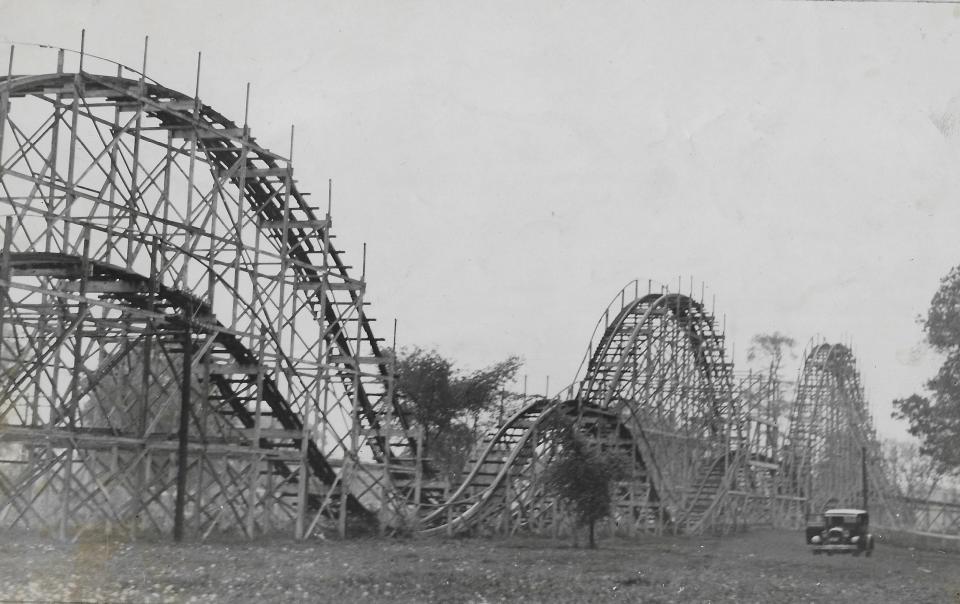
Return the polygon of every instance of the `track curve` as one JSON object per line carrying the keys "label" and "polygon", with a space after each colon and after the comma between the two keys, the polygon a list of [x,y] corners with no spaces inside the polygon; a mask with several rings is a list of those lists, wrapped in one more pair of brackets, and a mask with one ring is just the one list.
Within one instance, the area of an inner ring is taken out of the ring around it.
{"label": "track curve", "polygon": [[[477,529],[488,517],[520,525],[554,506],[539,479],[555,448],[543,435],[542,427],[552,416],[563,415],[574,421],[582,432],[631,454],[636,463],[631,478],[638,484],[621,487],[631,492],[631,505],[645,509],[630,515],[656,517],[659,523],[690,531],[702,530],[719,510],[741,462],[742,429],[733,388],[731,364],[725,361],[721,335],[715,332],[713,319],[701,303],[681,294],[651,293],[628,298],[629,284],[603,313],[594,334],[599,337],[579,371],[576,398],[537,400],[527,405],[488,436],[461,483],[446,504],[423,518],[425,533]],[[640,504],[635,499],[636,492],[642,493]]]}
{"label": "track curve", "polygon": [[[200,100],[117,67],[117,76],[82,71],[0,77],[0,204],[8,210],[0,279],[0,323],[4,337],[0,360],[5,370],[4,429],[0,438],[39,451],[41,425],[49,430],[66,420],[73,431],[93,391],[113,389],[119,410],[97,412],[101,421],[135,406],[116,371],[149,361],[151,345],[160,368],[145,370],[143,398],[162,388],[165,401],[177,392],[170,356],[172,329],[194,330],[195,363],[217,391],[203,413],[232,415],[218,429],[255,431],[261,435],[240,448],[221,447],[217,462],[191,457],[188,499],[200,516],[203,535],[224,522],[225,508],[248,534],[296,517],[298,537],[317,526],[316,499],[329,516],[337,506],[370,518],[374,512],[387,519],[406,512],[406,503],[392,483],[411,473],[402,460],[414,458],[415,441],[406,436],[407,420],[392,402],[389,363],[374,332],[364,299],[366,281],[333,244],[330,216],[309,203],[295,181],[291,161],[259,145],[246,124],[239,125]],[[13,521],[52,528],[30,493],[40,475],[55,476],[44,497],[57,500],[60,534],[84,517],[124,526],[138,509],[138,483],[154,483],[160,528],[171,514],[164,503],[172,485],[154,474],[169,471],[152,452],[132,456],[126,469],[92,454],[93,440],[77,446],[66,433],[55,448],[31,458],[27,471],[11,471],[0,510],[17,510]],[[149,445],[147,432],[135,439],[113,439],[119,449]],[[167,425],[164,419],[138,426],[149,431]],[[173,312],[207,317],[199,321],[167,315]],[[371,466],[386,461],[391,465],[387,474]]]}
{"label": "track curve", "polygon": [[[184,332],[185,323],[191,323],[194,331],[211,335],[216,345],[206,347],[205,353],[221,361],[225,358],[244,366],[257,366],[262,364],[254,352],[250,350],[211,313],[211,308],[201,299],[159,284],[154,288],[148,277],[130,272],[123,268],[90,261],[78,256],[55,253],[13,253],[7,257],[7,266],[13,279],[19,274],[63,280],[86,278],[88,284],[99,290],[98,297],[121,303],[131,308],[146,309],[151,302],[165,309],[164,318],[156,323],[161,339],[163,331],[176,335]],[[248,438],[241,431],[255,427],[254,414],[238,401],[237,388],[222,374],[213,374],[209,377],[230,407],[221,409],[225,423],[238,430],[234,437],[241,440]],[[270,377],[262,378],[263,398],[284,429],[293,432],[302,432],[303,424]],[[336,472],[312,438],[306,443],[311,470],[316,477],[329,485],[336,479]],[[275,438],[260,437],[259,448],[273,449],[286,445]],[[285,478],[292,474],[284,460],[270,460]],[[51,418],[48,427],[66,427],[67,414]],[[354,495],[349,493],[349,505],[354,512],[367,512]],[[33,378],[31,371],[17,374],[15,382],[24,382]],[[244,381],[251,385],[257,380],[256,374],[246,374]],[[118,428],[109,429],[118,436],[131,436],[120,432]],[[192,319],[180,314],[186,310],[192,313]],[[292,445],[300,448],[299,439],[293,439]],[[195,342],[193,348],[199,351],[201,346]],[[121,284],[130,288],[114,287]]]}

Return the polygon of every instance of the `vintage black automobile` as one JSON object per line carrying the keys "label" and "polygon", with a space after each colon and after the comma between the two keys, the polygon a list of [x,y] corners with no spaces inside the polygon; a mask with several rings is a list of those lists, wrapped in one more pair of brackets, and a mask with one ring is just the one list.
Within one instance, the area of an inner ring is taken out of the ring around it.
{"label": "vintage black automobile", "polygon": [[867,557],[871,556],[874,546],[874,537],[869,531],[869,515],[867,511],[860,509],[839,508],[826,510],[821,517],[819,522],[808,523],[806,529],[806,541],[811,547],[814,555],[825,551],[829,556],[835,553],[850,553],[856,556],[863,552]]}

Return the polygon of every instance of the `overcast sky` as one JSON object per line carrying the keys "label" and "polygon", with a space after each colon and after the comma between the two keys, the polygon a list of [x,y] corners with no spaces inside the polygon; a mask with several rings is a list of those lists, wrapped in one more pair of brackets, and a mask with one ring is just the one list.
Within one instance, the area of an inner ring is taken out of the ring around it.
{"label": "overcast sky", "polygon": [[[198,52],[202,52],[200,98],[227,116],[242,122],[245,84],[252,84],[249,124],[260,143],[285,154],[295,123],[294,168],[300,187],[322,198],[328,177],[334,180],[334,231],[356,264],[367,241],[369,290],[380,335],[389,338],[392,319],[398,317],[400,344],[432,346],[472,369],[518,353],[525,358],[531,391],[571,381],[595,322],[610,298],[630,279],[707,282],[742,367],[752,334],[779,330],[805,344],[813,335],[853,342],[879,429],[883,435],[902,436],[905,430],[889,419],[891,399],[918,391],[939,362],[924,346],[916,317],[924,312],[942,276],[960,260],[960,6],[916,3],[744,2],[258,2],[0,1],[0,43],[23,42],[78,48],[85,27],[87,52],[139,67],[145,36],[149,36],[148,74],[164,85],[192,94]],[[29,64],[29,52],[18,48],[14,72]],[[800,364],[799,356],[787,361],[792,374]]]}

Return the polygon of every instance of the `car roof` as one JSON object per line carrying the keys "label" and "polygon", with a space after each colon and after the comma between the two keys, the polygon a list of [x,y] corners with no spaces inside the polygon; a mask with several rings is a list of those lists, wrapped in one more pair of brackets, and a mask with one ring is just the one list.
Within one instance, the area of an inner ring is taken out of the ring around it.
{"label": "car roof", "polygon": [[829,509],[824,512],[825,515],[849,515],[862,514],[867,513],[864,509],[843,508],[839,508],[837,509]]}

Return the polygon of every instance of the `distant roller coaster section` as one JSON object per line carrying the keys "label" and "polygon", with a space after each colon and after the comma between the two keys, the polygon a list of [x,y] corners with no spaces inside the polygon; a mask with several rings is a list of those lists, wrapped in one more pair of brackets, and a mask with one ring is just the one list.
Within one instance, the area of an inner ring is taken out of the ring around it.
{"label": "distant roller coaster section", "polygon": [[93,73],[91,58],[55,50],[55,72],[17,75],[16,64],[0,82],[0,211],[5,214],[0,262],[0,528],[38,528],[66,538],[94,528],[129,535],[173,529],[177,537],[235,530],[250,536],[287,529],[301,539],[327,525],[344,531],[350,517],[391,521],[407,511],[396,484],[415,474],[402,460],[414,458],[402,417],[392,408],[390,370],[371,325],[362,271],[348,266],[332,241],[330,213],[311,206],[298,186],[291,161],[259,145],[247,125],[233,122],[194,96],[167,88],[126,67],[97,61],[108,73]]}
{"label": "distant roller coaster section", "polygon": [[782,494],[771,482],[779,466],[771,457],[769,442],[759,445],[760,435],[768,435],[742,409],[731,366],[723,347],[724,334],[717,331],[712,314],[692,296],[666,291],[641,293],[635,281],[618,293],[599,319],[587,354],[567,398],[534,400],[489,435],[477,452],[463,481],[443,507],[424,518],[424,531],[431,532],[529,528],[536,531],[568,529],[571,521],[542,485],[542,474],[558,450],[545,429],[551,416],[565,416],[600,447],[614,447],[633,458],[631,477],[617,486],[616,523],[627,531],[695,531],[734,526],[762,502],[763,518],[770,520],[771,501],[782,499],[795,509],[798,499]]}
{"label": "distant roller coaster section", "polygon": [[902,491],[884,458],[865,396],[853,350],[848,345],[814,340],[805,354],[790,415],[789,436],[782,460],[783,471],[790,489],[805,500],[808,514],[818,514],[828,507],[857,506],[870,508],[872,522],[883,527],[927,534],[960,535],[960,505],[956,502],[929,500]]}
{"label": "distant roller coaster section", "polygon": [[641,293],[635,281],[620,291],[600,317],[574,383],[555,399],[535,398],[491,433],[477,448],[462,481],[447,500],[422,519],[423,533],[535,531],[555,534],[572,530],[572,520],[541,480],[559,448],[550,438],[551,418],[566,418],[599,448],[616,448],[634,461],[631,476],[616,486],[616,505],[610,528],[622,532],[723,532],[752,525],[800,528],[806,515],[819,513],[826,505],[869,506],[877,525],[899,529],[956,533],[960,527],[960,505],[917,500],[900,493],[883,460],[850,347],[817,341],[806,352],[789,415],[779,412],[786,393],[775,375],[751,374],[735,376],[723,346],[725,337],[701,300],[665,289]]}

